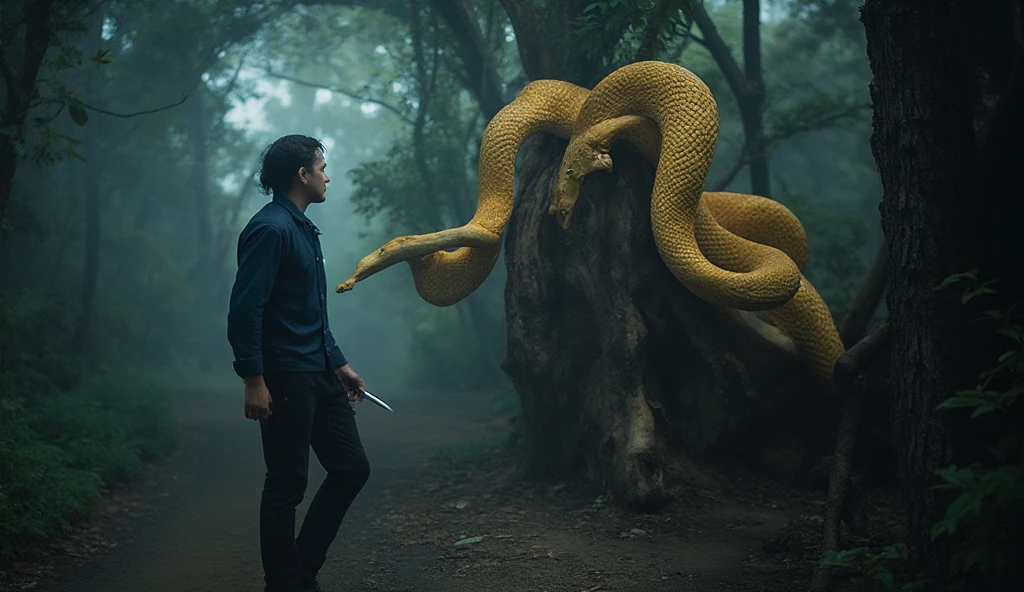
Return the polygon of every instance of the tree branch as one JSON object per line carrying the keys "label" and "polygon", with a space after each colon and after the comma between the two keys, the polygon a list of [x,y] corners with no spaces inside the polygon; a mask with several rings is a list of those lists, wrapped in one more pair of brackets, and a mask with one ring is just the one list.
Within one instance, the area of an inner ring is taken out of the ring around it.
{"label": "tree branch", "polygon": [[887,285],[889,264],[887,239],[883,239],[869,271],[848,311],[839,326],[839,333],[842,341],[846,347],[850,347],[859,341],[878,306]]}
{"label": "tree branch", "polygon": [[524,70],[531,81],[552,76],[554,69],[550,59],[550,41],[544,33],[544,28],[537,10],[531,6],[529,0],[500,0],[500,4],[504,9],[514,29],[521,62]]}
{"label": "tree branch", "polygon": [[[874,327],[866,337],[842,355],[836,362],[833,377],[833,383],[843,400],[843,408],[837,435],[836,450],[834,455],[828,491],[825,501],[822,552],[837,552],[840,548],[840,523],[851,481],[850,474],[852,456],[859,427],[862,402],[866,383],[865,370],[889,342],[889,322],[887,318]],[[819,564],[815,570],[812,592],[824,592],[830,589],[832,567]]]}
{"label": "tree branch", "polygon": [[765,147],[769,147],[775,143],[806,132],[816,131],[824,129],[847,118],[851,118],[861,111],[871,109],[872,105],[868,103],[859,103],[831,112],[820,114],[816,117],[802,118],[799,122],[777,129],[771,134],[765,135]]}
{"label": "tree branch", "polygon": [[351,98],[357,100],[376,104],[394,113],[402,120],[410,124],[415,124],[414,120],[410,118],[397,107],[386,102],[371,97],[363,96],[357,94],[338,87],[329,86],[318,83],[303,80],[286,75],[274,73],[269,71],[263,71],[267,76],[284,80],[309,87],[322,89],[337,93]]}
{"label": "tree branch", "polygon": [[693,10],[693,19],[704,35],[703,41],[698,41],[706,47],[721,69],[729,85],[739,102],[750,93],[746,79],[742,70],[736,61],[727,45],[715,26],[702,3],[695,3]]}
{"label": "tree branch", "polygon": [[127,119],[128,118],[155,113],[173,108],[184,103],[190,95],[187,93],[183,95],[182,99],[174,103],[152,109],[128,113],[119,113],[110,111],[90,105],[85,103],[81,103],[82,107],[92,111],[110,116]]}
{"label": "tree branch", "polygon": [[432,4],[451,30],[456,51],[465,69],[470,92],[474,94],[488,118],[493,117],[505,104],[502,88],[492,54],[486,45],[483,34],[466,3],[461,0],[431,0]]}
{"label": "tree branch", "polygon": [[750,161],[747,154],[747,147],[745,143],[739,157],[733,167],[723,177],[713,184],[709,184],[710,190],[715,192],[723,191],[735,178]]}
{"label": "tree branch", "polygon": [[238,64],[231,79],[226,86],[220,98],[222,100],[226,99],[236,84],[247,55],[247,51],[240,56]]}

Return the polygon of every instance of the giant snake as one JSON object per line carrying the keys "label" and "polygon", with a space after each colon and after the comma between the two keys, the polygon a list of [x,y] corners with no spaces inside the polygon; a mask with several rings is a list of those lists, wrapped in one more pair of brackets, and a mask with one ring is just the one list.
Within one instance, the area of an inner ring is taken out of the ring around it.
{"label": "giant snake", "polygon": [[710,303],[741,311],[762,311],[767,321],[788,337],[797,353],[806,359],[817,375],[827,380],[844,348],[829,309],[802,273],[807,257],[806,235],[798,219],[783,205],[762,196],[702,191],[718,138],[718,107],[708,87],[699,77],[681,66],[655,61],[628,64],[612,72],[590,90],[565,81],[541,80],[531,82],[487,124],[482,138],[478,168],[478,202],[475,214],[466,225],[428,234],[397,237],[360,260],[352,277],[337,287],[337,293],[351,290],[358,282],[398,262],[409,262],[417,292],[426,302],[438,306],[450,306],[472,293],[487,277],[498,259],[503,232],[511,214],[514,196],[514,163],[521,144],[536,132],[547,132],[569,139],[549,212],[563,229],[568,228],[583,178],[591,172],[611,169],[610,146],[621,139],[656,167],[651,200],[652,229],[658,252],[669,270],[687,289]]}

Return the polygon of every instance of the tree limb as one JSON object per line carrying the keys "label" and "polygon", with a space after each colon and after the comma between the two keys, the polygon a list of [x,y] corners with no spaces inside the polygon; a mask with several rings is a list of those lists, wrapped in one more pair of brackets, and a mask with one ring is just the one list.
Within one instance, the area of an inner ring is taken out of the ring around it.
{"label": "tree limb", "polygon": [[187,93],[183,95],[182,99],[174,103],[151,109],[128,113],[119,113],[110,111],[81,102],[82,107],[92,111],[110,116],[127,119],[128,118],[155,113],[169,109],[182,104],[191,96]]}
{"label": "tree limb", "polygon": [[[835,364],[833,382],[843,401],[843,408],[837,435],[836,450],[834,455],[828,491],[825,501],[822,552],[837,552],[840,548],[840,522],[850,486],[850,467],[860,421],[862,398],[864,394],[866,369],[889,342],[889,322],[887,318],[874,327],[865,338],[844,353]],[[830,566],[819,564],[815,570],[812,592],[824,592],[829,590],[833,571]]]}
{"label": "tree limb", "polygon": [[226,99],[236,84],[240,74],[240,72],[243,67],[248,51],[246,51],[240,56],[238,64],[230,80],[226,86],[220,98],[222,100]]}
{"label": "tree limb", "polygon": [[531,6],[529,0],[500,0],[501,5],[508,16],[514,30],[517,44],[523,69],[531,80],[535,80],[548,77],[554,74],[550,56],[550,41],[544,33],[544,27],[537,10]]}
{"label": "tree limb", "polygon": [[845,119],[855,116],[858,112],[872,109],[871,103],[859,103],[829,112],[820,114],[816,117],[804,118],[798,123],[776,130],[771,134],[766,135],[764,144],[767,148],[780,141],[806,132],[822,130]]}
{"label": "tree limb", "polygon": [[842,341],[846,347],[850,347],[860,339],[879,304],[887,284],[889,264],[887,239],[883,239],[869,271],[848,311],[839,326],[839,333]]}
{"label": "tree limb", "polygon": [[505,104],[502,88],[492,54],[485,43],[484,36],[466,3],[461,0],[431,0],[432,5],[452,32],[455,49],[465,69],[465,77],[469,84],[468,89],[477,99],[488,118],[493,117]]}
{"label": "tree limb", "polygon": [[709,185],[709,191],[723,191],[735,178],[749,162],[746,143],[741,150],[740,155],[733,167],[720,179],[716,182]]}
{"label": "tree limb", "polygon": [[744,73],[734,58],[729,48],[715,26],[702,3],[695,3],[693,10],[693,19],[704,35],[703,40],[698,41],[706,47],[719,66],[726,78],[728,84],[738,100],[742,101],[742,97],[746,97],[750,92]]}
{"label": "tree limb", "polygon": [[270,71],[263,71],[267,76],[284,80],[309,87],[322,89],[337,93],[351,98],[357,100],[376,104],[394,113],[402,120],[410,124],[415,124],[415,121],[409,117],[399,108],[384,101],[370,97],[360,95],[338,87],[334,87],[304,80],[282,74],[274,73]]}

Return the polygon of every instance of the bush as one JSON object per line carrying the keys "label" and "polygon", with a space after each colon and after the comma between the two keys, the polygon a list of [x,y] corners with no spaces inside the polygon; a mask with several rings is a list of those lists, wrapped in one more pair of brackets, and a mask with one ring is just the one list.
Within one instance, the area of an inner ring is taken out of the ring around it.
{"label": "bush", "polygon": [[[941,586],[928,581],[924,573],[898,584],[889,565],[906,561],[910,554],[904,544],[893,545],[880,552],[859,548],[824,555],[824,563],[856,570],[858,589],[873,592],[908,591],[925,589],[950,591],[1019,589],[1024,570],[1024,549],[1017,540],[1024,525],[1024,422],[1020,408],[1014,405],[1024,393],[1024,323],[1014,303],[1005,309],[991,308],[976,320],[994,325],[994,333],[1008,342],[992,367],[982,373],[975,387],[959,390],[939,405],[938,409],[948,412],[969,411],[971,420],[982,416],[998,420],[986,430],[997,430],[998,441],[982,461],[963,467],[953,465],[936,471],[942,482],[935,488],[956,493],[946,510],[944,517],[932,526],[932,539],[950,544],[950,564],[942,567],[946,577]],[[963,304],[995,293],[995,281],[982,282],[973,271],[950,276],[936,290],[965,285],[961,298]]]}
{"label": "bush", "polygon": [[37,551],[44,542],[63,533],[82,517],[104,490],[127,483],[142,472],[145,462],[168,452],[176,443],[167,394],[130,377],[101,369],[87,372],[87,366],[76,356],[68,353],[53,331],[38,328],[58,326],[61,311],[43,299],[0,300],[0,455],[0,560]]}
{"label": "bush", "polygon": [[6,559],[16,554],[35,551],[37,543],[65,530],[85,512],[89,505],[100,493],[103,479],[93,471],[71,467],[68,452],[58,446],[41,441],[28,424],[25,410],[15,402],[4,400],[0,402],[0,558]]}

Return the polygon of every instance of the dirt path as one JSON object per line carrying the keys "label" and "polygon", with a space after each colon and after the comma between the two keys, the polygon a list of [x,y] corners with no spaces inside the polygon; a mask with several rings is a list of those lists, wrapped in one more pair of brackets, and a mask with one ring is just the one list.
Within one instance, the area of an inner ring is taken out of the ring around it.
{"label": "dirt path", "polygon": [[[814,497],[778,496],[751,489],[729,501],[710,497],[655,516],[636,515],[559,486],[540,489],[517,483],[505,458],[497,454],[485,455],[475,463],[458,462],[457,454],[480,454],[476,442],[502,434],[506,427],[491,401],[481,392],[436,397],[389,392],[387,397],[398,412],[391,415],[364,402],[357,411],[360,430],[372,467],[371,479],[352,507],[320,577],[327,591],[434,592],[524,591],[553,592],[670,592],[722,590],[795,590],[808,574],[820,509]],[[90,540],[104,540],[102,549],[79,557],[65,555],[41,582],[8,588],[50,592],[261,592],[257,517],[263,470],[257,426],[241,417],[238,392],[217,391],[186,394],[177,399],[183,447],[153,478],[120,500],[109,518],[98,521]],[[312,457],[308,499],[324,474]],[[426,464],[447,446],[452,464]]]}

